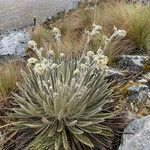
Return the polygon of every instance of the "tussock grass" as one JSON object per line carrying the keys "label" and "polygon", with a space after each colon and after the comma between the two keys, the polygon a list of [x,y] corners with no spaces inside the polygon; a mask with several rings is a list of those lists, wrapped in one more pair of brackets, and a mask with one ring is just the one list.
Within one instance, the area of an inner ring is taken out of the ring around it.
{"label": "tussock grass", "polygon": [[9,98],[11,94],[11,92],[15,90],[16,88],[16,82],[17,82],[21,81],[22,77],[21,76],[21,69],[25,68],[24,67],[23,63],[18,60],[13,60],[11,61],[10,61],[1,65],[0,68],[0,101],[3,101]]}
{"label": "tussock grass", "polygon": [[[129,50],[133,48],[134,46],[137,49],[141,50],[140,53],[142,52],[143,53],[148,51],[146,51],[147,47],[147,41],[150,37],[150,9],[149,7],[145,7],[141,5],[136,4],[138,5],[126,4],[118,3],[114,5],[112,5],[108,4],[104,5],[103,10],[102,8],[98,8],[97,13],[102,15],[97,15],[97,23],[101,23],[102,26],[104,26],[104,32],[111,35],[113,26],[123,29],[127,31],[127,34],[126,39],[130,40],[124,45],[123,46],[124,48],[128,47]],[[130,48],[129,46],[130,44]]]}

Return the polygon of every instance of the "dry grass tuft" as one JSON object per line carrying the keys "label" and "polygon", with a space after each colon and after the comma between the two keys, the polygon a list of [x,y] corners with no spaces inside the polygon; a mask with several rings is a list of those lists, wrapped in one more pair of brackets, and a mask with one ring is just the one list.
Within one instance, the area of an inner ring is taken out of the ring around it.
{"label": "dry grass tuft", "polygon": [[103,8],[98,8],[97,13],[102,15],[97,15],[97,23],[101,23],[101,24],[104,28],[104,32],[111,35],[113,27],[115,26],[118,28],[123,29],[127,31],[127,34],[126,39],[130,40],[129,41],[127,44],[123,45],[124,48],[128,47],[128,49],[132,51],[133,47],[136,47],[136,51],[137,49],[142,50],[138,52],[142,53],[147,52],[147,40],[150,39],[150,9],[149,7],[145,7],[141,5],[134,5],[130,4],[116,3],[116,5],[105,4]]}
{"label": "dry grass tuft", "polygon": [[17,60],[12,60],[8,62],[1,65],[0,66],[0,101],[2,101],[6,100],[10,97],[12,90],[13,92],[16,88],[16,82],[17,82],[21,81],[22,77],[21,76],[21,69],[25,68],[24,67],[23,63],[21,61]]}

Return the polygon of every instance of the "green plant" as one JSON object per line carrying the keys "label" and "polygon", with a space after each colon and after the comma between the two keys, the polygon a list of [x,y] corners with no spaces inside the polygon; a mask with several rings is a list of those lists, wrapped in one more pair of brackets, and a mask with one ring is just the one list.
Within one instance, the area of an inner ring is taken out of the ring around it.
{"label": "green plant", "polygon": [[[114,33],[108,38],[101,34],[102,27],[93,23],[93,27],[92,31],[86,31],[87,39],[81,56],[68,58],[64,53],[61,53],[61,44],[62,42],[60,29],[56,28],[53,28],[54,38],[58,47],[55,53],[51,50],[46,51],[42,48],[38,49],[35,41],[30,41],[28,44],[29,48],[33,50],[37,57],[28,59],[27,64],[29,71],[28,73],[22,72],[24,83],[22,84],[18,84],[19,93],[14,95],[14,102],[16,107],[12,110],[15,111],[11,115],[16,122],[12,122],[11,124],[5,125],[1,128],[11,125],[14,125],[14,130],[18,132],[16,141],[22,141],[22,137],[27,134],[24,145],[23,143],[17,144],[20,148],[45,150],[46,148],[58,150],[62,148],[67,150],[72,149],[92,149],[97,148],[106,149],[106,147],[111,147],[109,140],[113,135],[110,128],[106,124],[106,119],[112,119],[115,115],[114,109],[110,111],[109,103],[113,103],[113,88],[110,88],[110,84],[105,79],[105,69],[107,69],[108,57],[103,54],[103,51],[110,45],[112,40],[122,38],[126,35],[126,31],[114,28]],[[90,45],[91,40],[95,35],[99,35],[101,38],[101,44],[95,54],[93,51],[87,51]]]}
{"label": "green plant", "polygon": [[33,48],[39,57],[38,59],[34,58],[30,58],[28,61],[29,73],[22,72],[24,80],[24,84],[18,84],[19,94],[14,94],[15,98],[14,102],[19,106],[13,109],[15,111],[11,115],[17,122],[12,123],[18,132],[26,135],[26,131],[29,134],[25,141],[27,141],[25,148],[28,149],[40,149],[38,150],[53,149],[57,150],[60,149],[90,149],[99,148],[104,149],[110,146],[109,137],[113,136],[110,128],[105,125],[106,120],[111,118],[116,114],[113,112],[109,112],[109,107],[105,105],[111,103],[113,99],[112,94],[113,90],[104,78],[106,74],[102,71],[107,67],[108,58],[99,51],[95,54],[91,51],[78,58],[74,58],[66,59],[64,54],[60,52],[60,58],[57,60],[54,59],[54,54],[51,50],[47,55],[47,58],[42,57],[41,51],[36,48],[36,44],[33,41],[28,45]]}

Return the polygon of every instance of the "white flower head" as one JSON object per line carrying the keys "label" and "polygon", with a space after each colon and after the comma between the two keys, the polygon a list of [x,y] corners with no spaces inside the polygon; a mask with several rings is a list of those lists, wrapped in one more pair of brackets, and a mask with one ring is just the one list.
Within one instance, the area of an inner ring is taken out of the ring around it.
{"label": "white flower head", "polygon": [[96,25],[95,23],[93,24],[94,30],[98,31],[102,30],[102,27],[100,25]]}
{"label": "white flower head", "polygon": [[88,34],[91,36],[96,35],[94,34],[99,34],[102,29],[103,28],[99,25],[97,25],[93,24],[93,30]]}
{"label": "white flower head", "polygon": [[[85,64],[88,65],[91,63],[91,59],[90,58],[89,56],[85,56],[84,60],[85,58]],[[93,57],[90,57],[93,58],[94,56],[93,54]]]}
{"label": "white flower head", "polygon": [[32,49],[37,48],[37,43],[34,41],[29,41],[28,43],[28,47]]}
{"label": "white flower head", "polygon": [[76,75],[80,75],[80,70],[78,69],[76,69],[73,74]]}
{"label": "white flower head", "polygon": [[58,28],[54,27],[53,29],[53,33],[56,34],[61,34],[60,30]]}
{"label": "white flower head", "polygon": [[35,58],[32,57],[28,59],[27,62],[27,66],[29,67],[36,64],[36,63],[39,61]]}
{"label": "white flower head", "polygon": [[50,56],[54,56],[54,51],[53,50],[49,50],[48,53]]}
{"label": "white flower head", "polygon": [[64,58],[65,56],[65,54],[64,53],[60,53],[60,58]]}
{"label": "white flower head", "polygon": [[101,46],[97,51],[98,56],[99,55],[102,55],[104,53],[102,49],[101,50]]}
{"label": "white flower head", "polygon": [[54,63],[51,65],[51,69],[55,69],[59,66],[55,63]]}
{"label": "white flower head", "polygon": [[59,98],[59,94],[58,93],[54,93],[53,96],[54,100],[58,100]]}
{"label": "white flower head", "polygon": [[118,35],[118,36],[123,38],[124,37],[126,36],[126,31],[124,30],[118,30],[117,32],[116,30],[116,35]]}
{"label": "white flower head", "polygon": [[34,69],[35,73],[39,75],[40,75],[44,74],[46,70],[46,66],[44,64],[38,63],[36,65],[35,63]]}
{"label": "white flower head", "polygon": [[92,51],[88,51],[87,54],[87,56],[91,58],[92,57],[94,56],[94,52]]}
{"label": "white flower head", "polygon": [[113,29],[115,33],[117,30],[116,26],[115,25]]}
{"label": "white flower head", "polygon": [[54,33],[57,44],[60,44],[61,42],[61,33],[59,29],[57,28],[53,28],[53,33]]}
{"label": "white flower head", "polygon": [[82,70],[84,70],[88,68],[88,66],[82,63],[80,66]]}

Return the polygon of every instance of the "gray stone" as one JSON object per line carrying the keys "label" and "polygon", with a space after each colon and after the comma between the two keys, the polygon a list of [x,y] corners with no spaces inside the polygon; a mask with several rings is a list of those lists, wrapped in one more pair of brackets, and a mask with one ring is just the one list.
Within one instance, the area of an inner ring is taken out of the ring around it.
{"label": "gray stone", "polygon": [[7,55],[17,55],[21,56],[24,55],[25,52],[25,48],[27,48],[27,45],[29,40],[29,36],[27,32],[25,31],[12,31],[12,32],[5,34],[1,35],[0,40],[0,55],[4,56]]}
{"label": "gray stone", "polygon": [[117,69],[113,68],[110,67],[110,68],[106,70],[106,78],[110,80],[118,80],[120,78],[124,77],[124,73],[121,71]]}
{"label": "gray stone", "polygon": [[138,84],[136,83],[134,84],[130,86],[129,86],[127,90],[129,91],[128,97],[127,97],[129,101],[129,102],[140,103],[146,103],[146,102],[148,98],[148,94],[149,90],[147,85],[142,84]]}
{"label": "gray stone", "polygon": [[130,123],[125,129],[123,134],[122,141],[121,145],[120,145],[118,150],[150,150],[150,116],[147,116],[140,119],[137,119]]}
{"label": "gray stone", "polygon": [[149,82],[145,79],[141,79],[136,82],[143,84],[147,84]]}
{"label": "gray stone", "polygon": [[134,72],[138,71],[142,71],[144,69],[144,65],[148,63],[149,59],[149,57],[147,56],[131,55],[121,55],[116,58],[116,62],[121,68],[126,69],[127,69]]}

